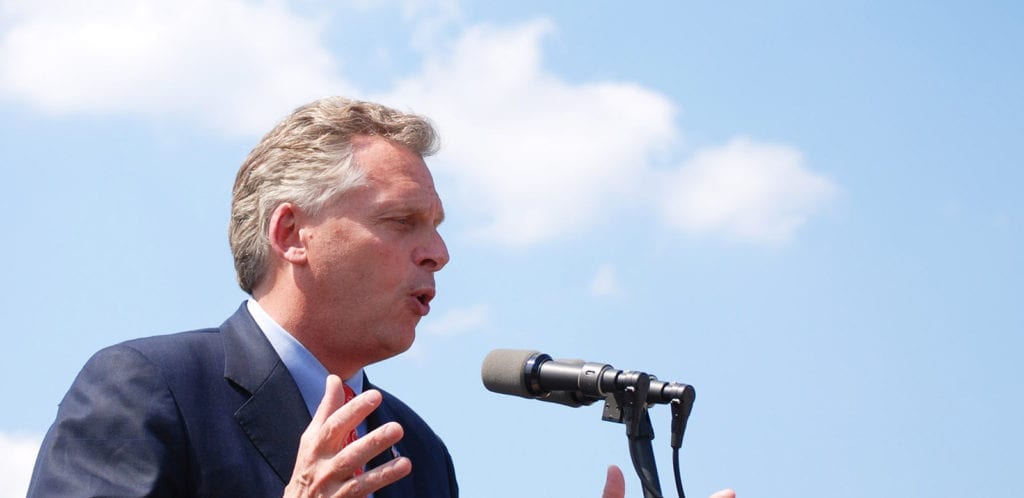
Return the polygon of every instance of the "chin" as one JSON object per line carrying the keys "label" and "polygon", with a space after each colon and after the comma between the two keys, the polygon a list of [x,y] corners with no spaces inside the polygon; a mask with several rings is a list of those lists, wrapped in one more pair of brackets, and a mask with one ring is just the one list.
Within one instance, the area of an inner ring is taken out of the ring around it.
{"label": "chin", "polygon": [[404,340],[399,343],[397,351],[395,351],[395,355],[403,353],[407,351],[411,348],[414,343],[416,336],[414,331],[408,335]]}
{"label": "chin", "polygon": [[379,346],[378,350],[382,353],[382,357],[377,361],[380,361],[403,353],[411,348],[415,340],[415,330],[405,333],[397,334],[379,341]]}

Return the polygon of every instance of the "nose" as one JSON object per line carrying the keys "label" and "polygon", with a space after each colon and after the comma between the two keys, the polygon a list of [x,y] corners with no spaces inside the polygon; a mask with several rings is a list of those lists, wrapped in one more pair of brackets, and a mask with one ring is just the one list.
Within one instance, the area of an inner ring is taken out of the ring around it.
{"label": "nose", "polygon": [[428,241],[423,245],[416,256],[415,261],[418,266],[425,267],[428,271],[435,272],[441,270],[448,262],[450,258],[446,245],[439,232],[435,229],[431,234]]}

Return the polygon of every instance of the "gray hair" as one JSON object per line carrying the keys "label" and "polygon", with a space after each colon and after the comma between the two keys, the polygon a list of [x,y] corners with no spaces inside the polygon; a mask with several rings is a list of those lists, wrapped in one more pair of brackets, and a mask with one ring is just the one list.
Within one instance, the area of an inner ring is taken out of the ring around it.
{"label": "gray hair", "polygon": [[271,214],[281,203],[289,202],[314,216],[329,202],[353,187],[365,184],[365,174],[353,160],[352,138],[359,136],[380,136],[401,145],[422,156],[432,155],[438,149],[438,137],[431,123],[424,117],[403,113],[375,103],[332,97],[312,102],[297,109],[273,128],[251,152],[238,171],[233,190],[229,228],[229,238],[239,286],[250,295],[267,273],[270,247],[268,233]]}

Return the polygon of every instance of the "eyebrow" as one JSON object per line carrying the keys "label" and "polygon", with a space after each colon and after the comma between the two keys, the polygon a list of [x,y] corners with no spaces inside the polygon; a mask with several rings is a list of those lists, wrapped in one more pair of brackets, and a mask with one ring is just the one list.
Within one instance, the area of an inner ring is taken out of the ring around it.
{"label": "eyebrow", "polygon": [[[423,204],[412,203],[405,201],[397,201],[392,203],[386,202],[381,205],[380,212],[385,215],[396,213],[407,213],[421,215],[430,211],[429,207],[425,208]],[[443,206],[441,206],[439,216],[433,220],[434,226],[439,226],[446,220],[446,215]]]}

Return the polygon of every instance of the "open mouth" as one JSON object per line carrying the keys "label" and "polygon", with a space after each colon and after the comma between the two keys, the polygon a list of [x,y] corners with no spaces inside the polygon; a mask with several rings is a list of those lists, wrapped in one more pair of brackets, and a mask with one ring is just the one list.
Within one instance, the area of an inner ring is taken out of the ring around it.
{"label": "open mouth", "polygon": [[429,304],[435,295],[435,291],[431,288],[427,288],[418,290],[411,295],[418,301],[422,308],[424,315],[429,309]]}

